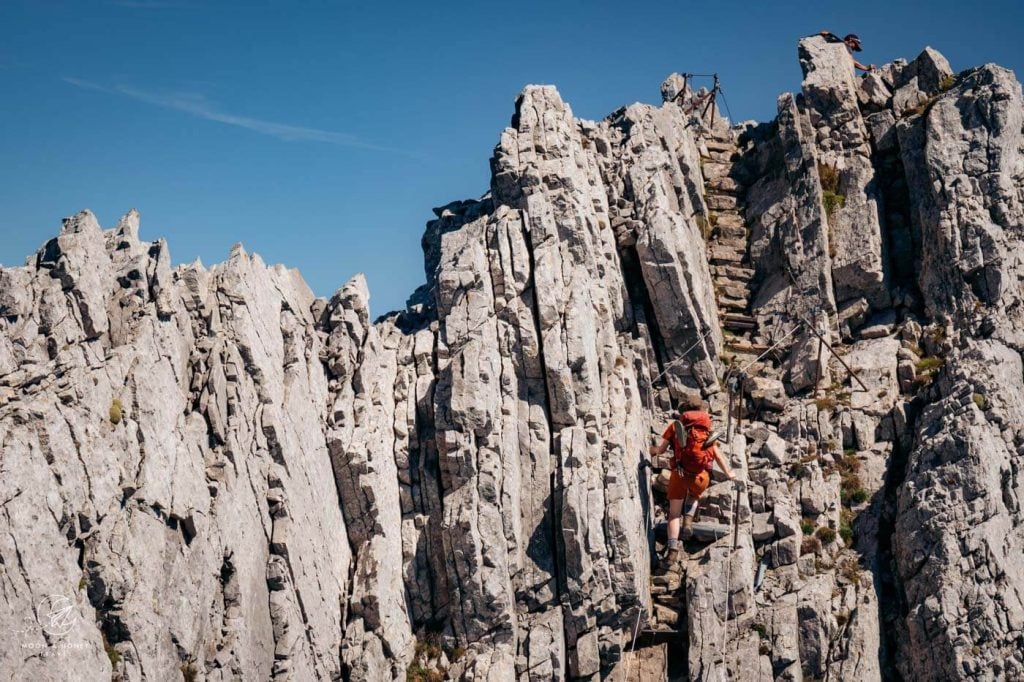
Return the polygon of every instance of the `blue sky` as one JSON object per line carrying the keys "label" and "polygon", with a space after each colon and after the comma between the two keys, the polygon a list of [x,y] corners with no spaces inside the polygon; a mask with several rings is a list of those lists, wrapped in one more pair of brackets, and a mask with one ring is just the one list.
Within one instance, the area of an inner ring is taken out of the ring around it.
{"label": "blue sky", "polygon": [[737,119],[772,119],[778,94],[799,87],[796,39],[821,29],[861,34],[865,60],[880,64],[898,56],[914,57],[927,43],[943,52],[958,70],[992,60],[1023,73],[1024,4],[1016,0],[985,2],[751,2],[439,2],[228,2],[221,0],[0,0],[0,245],[0,264],[18,264],[58,230],[60,218],[88,206],[108,228],[132,206],[141,210],[143,239],[168,238],[174,261],[222,261],[237,240],[269,261],[298,267],[317,295],[329,295],[357,271],[369,277],[374,315],[399,307],[424,278],[419,240],[431,208],[458,199],[478,197],[488,186],[488,157],[511,116],[515,96],[527,83],[554,83],[579,117],[598,119],[625,103],[657,100],[660,80],[671,71],[720,72],[729,107]]}

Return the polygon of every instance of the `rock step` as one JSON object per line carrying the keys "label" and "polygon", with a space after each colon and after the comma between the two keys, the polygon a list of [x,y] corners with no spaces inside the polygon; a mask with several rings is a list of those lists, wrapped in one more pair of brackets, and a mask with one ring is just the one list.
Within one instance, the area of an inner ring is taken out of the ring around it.
{"label": "rock step", "polygon": [[700,156],[701,161],[706,163],[711,162],[722,162],[729,163],[739,156],[738,151],[722,152],[709,152],[709,156]]}
{"label": "rock step", "polygon": [[734,298],[748,298],[750,293],[750,288],[747,282],[743,281],[738,281],[732,278],[721,276],[715,276],[713,279],[716,291],[720,294]]}
{"label": "rock step", "polygon": [[731,209],[736,209],[738,205],[737,198],[731,195],[713,194],[709,194],[706,198],[706,202],[709,208],[714,211],[719,211]]}
{"label": "rock step", "polygon": [[732,281],[716,280],[714,283],[717,295],[722,299],[731,299],[735,301],[741,301],[745,303],[750,297],[750,293],[748,289]]}
{"label": "rock step", "polygon": [[737,146],[731,139],[724,140],[717,137],[709,137],[704,139],[704,143],[708,151],[722,152],[729,151],[737,151]]}
{"label": "rock step", "polygon": [[714,277],[718,278],[733,279],[738,281],[747,282],[754,276],[754,269],[748,267],[729,265],[731,266],[712,266],[711,272]]}
{"label": "rock step", "polygon": [[733,318],[737,321],[754,323],[755,322],[754,318],[746,315],[730,315],[725,318]]}
{"label": "rock step", "polygon": [[714,230],[712,232],[712,239],[744,239],[745,242],[746,232],[746,228],[741,226],[724,226],[716,225]]}
{"label": "rock step", "polygon": [[705,192],[709,194],[716,194],[734,196],[741,195],[745,196],[747,188],[727,174],[721,176],[705,180],[704,186]]}
{"label": "rock step", "polygon": [[740,228],[746,232],[746,226],[745,222],[738,212],[734,211],[721,211],[723,212],[713,213],[714,223],[717,228]]}
{"label": "rock step", "polygon": [[732,351],[738,355],[742,353],[750,353],[749,358],[752,360],[758,355],[768,350],[770,346],[763,344],[755,343],[747,339],[740,337],[735,337],[725,341],[724,345],[728,350]]}
{"label": "rock step", "polygon": [[729,248],[722,247],[712,244],[710,256],[710,262],[715,265],[738,264],[742,263],[744,254]]}
{"label": "rock step", "polygon": [[733,179],[727,176],[723,176],[709,181],[707,184],[708,191],[722,194],[735,195],[741,193],[745,188],[740,185]]}
{"label": "rock step", "polygon": [[709,192],[716,192],[728,194],[744,194],[747,187],[727,173],[716,177],[707,179],[705,183],[705,189]]}
{"label": "rock step", "polygon": [[719,295],[735,299],[741,299],[745,300],[750,298],[751,291],[749,287],[746,283],[730,279],[717,277],[712,279],[716,291]]}
{"label": "rock step", "polygon": [[726,313],[722,319],[722,326],[730,330],[752,330],[756,329],[756,321],[748,315],[739,313]]}
{"label": "rock step", "polygon": [[714,264],[716,258],[732,263],[742,263],[745,258],[744,252],[731,247],[718,245],[713,243],[712,248],[713,253],[711,259]]}
{"label": "rock step", "polygon": [[741,283],[737,283],[735,280],[716,278],[713,281],[717,294],[722,297],[743,300],[749,300],[751,292],[749,288]]}
{"label": "rock step", "polygon": [[719,297],[717,302],[719,308],[734,313],[745,314],[749,306],[749,302],[745,300],[724,297]]}
{"label": "rock step", "polygon": [[[733,277],[724,273],[712,274],[712,279],[717,291],[738,298],[748,298],[752,290],[749,278],[743,278]],[[712,266],[717,268],[734,267],[743,267],[741,266]]]}
{"label": "rock step", "polygon": [[709,180],[714,177],[719,177],[728,175],[731,172],[733,164],[732,163],[715,160],[707,160],[701,165],[704,172],[704,177]]}
{"label": "rock step", "polygon": [[[711,273],[713,278],[717,281],[726,282],[731,281],[737,285],[749,288],[749,284],[752,279],[753,270],[749,267],[743,266],[729,265],[731,266],[713,266]],[[711,246],[717,245],[712,241]]]}
{"label": "rock step", "polygon": [[741,238],[732,238],[730,239],[722,239],[716,240],[716,245],[717,245],[733,249],[741,252],[745,252],[747,248],[746,240]]}
{"label": "rock step", "polygon": [[723,250],[728,250],[740,254],[746,254],[746,243],[736,243],[743,241],[732,238],[720,238],[718,239],[711,239],[710,244],[713,248],[717,248]]}

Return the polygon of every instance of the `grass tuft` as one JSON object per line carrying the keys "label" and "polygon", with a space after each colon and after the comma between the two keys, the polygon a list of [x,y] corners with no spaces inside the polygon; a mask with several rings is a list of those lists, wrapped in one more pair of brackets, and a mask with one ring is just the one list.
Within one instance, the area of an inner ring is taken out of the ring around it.
{"label": "grass tuft", "polygon": [[840,522],[839,535],[847,546],[852,545],[853,535],[853,523],[856,516],[854,512],[846,507],[840,510]]}
{"label": "grass tuft", "polygon": [[828,396],[815,399],[815,405],[819,411],[832,411],[838,406],[838,402],[835,397]]}
{"label": "grass tuft", "polygon": [[933,372],[944,366],[945,360],[942,358],[934,356],[929,356],[921,359],[915,363],[916,370],[921,373]]}
{"label": "grass tuft", "polygon": [[109,409],[109,419],[112,424],[117,425],[123,420],[123,406],[121,402],[117,397],[112,402]]}
{"label": "grass tuft", "polygon": [[415,661],[407,667],[406,678],[406,682],[442,682],[444,679],[444,674],[436,670],[429,669]]}
{"label": "grass tuft", "polygon": [[837,465],[840,471],[840,473],[855,474],[859,472],[862,464],[856,455],[856,450],[851,449],[845,451],[843,456],[839,461]]}
{"label": "grass tuft", "polygon": [[801,555],[818,554],[821,550],[821,543],[819,539],[813,536],[809,536],[804,538],[801,544]]}
{"label": "grass tuft", "polygon": [[830,192],[834,194],[838,192],[839,188],[840,177],[837,166],[818,163],[818,173],[822,188],[824,192]]}
{"label": "grass tuft", "polygon": [[[867,492],[863,487],[861,479],[858,473],[847,463],[849,458],[844,457],[840,465],[840,498],[843,506],[848,507],[865,502],[869,496]],[[859,470],[859,462],[857,466]]]}
{"label": "grass tuft", "polygon": [[439,658],[442,652],[442,649],[436,637],[429,635],[424,639],[416,641],[415,648],[415,652],[416,656],[428,659]]}
{"label": "grass tuft", "polygon": [[[437,669],[434,662],[440,659],[445,650],[442,645],[441,635],[437,632],[428,631],[422,639],[417,639],[414,648],[415,653],[413,661],[406,670],[406,682],[442,682],[446,676],[445,671]],[[449,660],[456,660],[465,654],[465,648],[457,647],[449,653]]]}
{"label": "grass tuft", "polygon": [[846,546],[850,546],[852,544],[853,536],[853,530],[851,526],[847,525],[841,525],[840,527],[839,534],[841,538]]}
{"label": "grass tuft", "polygon": [[860,568],[856,560],[851,559],[847,559],[840,565],[840,573],[846,580],[855,585],[859,585],[861,581],[861,575]]}
{"label": "grass tuft", "polygon": [[846,195],[834,192],[826,191],[823,194],[823,202],[827,217],[831,221],[834,217],[837,211],[845,206]]}

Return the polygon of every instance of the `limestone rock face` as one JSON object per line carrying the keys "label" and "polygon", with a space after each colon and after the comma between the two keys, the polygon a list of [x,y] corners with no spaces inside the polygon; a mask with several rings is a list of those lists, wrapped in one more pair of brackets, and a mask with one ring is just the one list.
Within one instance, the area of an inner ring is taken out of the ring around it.
{"label": "limestone rock face", "polygon": [[[906,164],[915,168],[909,189],[922,250],[920,284],[928,310],[949,322],[938,332],[951,347],[934,392],[935,399],[918,418],[915,446],[907,461],[906,484],[900,489],[896,531],[901,539],[897,560],[906,595],[905,674],[944,677],[1012,678],[1024,675],[1024,575],[1019,558],[1024,548],[1021,513],[1020,459],[1024,451],[1021,285],[1024,251],[1020,229],[1024,222],[1024,107],[1020,86],[1011,73],[994,65],[963,73],[924,112],[902,123],[901,139],[925,145],[903,151]],[[919,58],[919,83],[936,63],[949,67],[931,51]]]}
{"label": "limestone rock face", "polygon": [[[209,678],[329,677],[340,674],[343,615],[352,556],[321,424],[327,411],[328,383],[319,358],[322,341],[311,309],[315,299],[296,272],[266,265],[237,247],[227,262],[207,270],[197,263],[169,270],[165,244],[139,242],[134,211],[111,230],[101,231],[90,212],[66,220],[61,235],[44,246],[26,267],[3,270],[4,288],[4,338],[11,371],[5,374],[0,420],[3,446],[4,556],[4,627],[20,631],[3,651],[3,667],[39,679],[65,679],[70,669],[87,678],[110,675],[112,661],[123,678],[173,677],[186,668],[205,669]],[[65,628],[54,625],[54,601],[71,609]]]}
{"label": "limestone rock face", "polygon": [[868,132],[859,108],[851,60],[844,43],[827,43],[822,36],[804,38],[800,43],[800,60],[805,75],[802,90],[809,122],[814,131],[817,162],[829,228],[834,289],[837,303],[864,297],[875,309],[889,307],[889,293],[885,285],[886,257],[881,229],[879,205],[881,198],[872,163]]}
{"label": "limestone rock face", "polygon": [[[815,37],[801,40],[802,92],[781,96],[775,122],[732,127],[690,78],[674,73],[662,86],[662,105],[632,104],[597,122],[576,119],[553,86],[528,86],[494,152],[486,195],[437,208],[422,237],[426,280],[403,309],[372,320],[368,284],[356,275],[328,299],[315,297],[298,274],[234,247],[224,264],[172,266],[166,241],[143,242],[135,210],[106,230],[88,210],[74,216],[22,267],[0,267],[0,625],[0,668],[19,678],[386,680],[438,675],[464,680],[633,679],[670,675],[701,679],[1012,679],[1024,676],[1024,584],[1020,462],[1024,451],[1024,243],[1024,102],[1013,74],[992,64],[958,74],[932,49],[856,78],[846,48]],[[682,395],[708,399],[735,484],[717,469],[699,507],[701,535],[675,564],[663,561],[666,472],[646,454]]]}

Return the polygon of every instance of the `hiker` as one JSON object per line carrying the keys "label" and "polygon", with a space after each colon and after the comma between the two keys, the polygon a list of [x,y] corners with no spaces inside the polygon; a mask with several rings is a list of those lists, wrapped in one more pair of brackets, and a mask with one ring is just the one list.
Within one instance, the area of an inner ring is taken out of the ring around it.
{"label": "hiker", "polygon": [[699,499],[710,484],[710,473],[715,461],[730,480],[736,478],[714,442],[718,437],[712,433],[708,404],[697,396],[691,395],[682,400],[677,408],[678,413],[665,430],[660,445],[650,447],[650,455],[657,456],[664,454],[671,443],[673,450],[673,466],[668,487],[669,509],[667,556],[671,559],[677,558],[679,553],[680,515],[684,514],[682,522],[683,540],[689,539],[693,533],[693,522]]}
{"label": "hiker", "polygon": [[844,43],[853,59],[854,67],[862,71],[867,72],[875,71],[875,64],[865,65],[859,62],[853,55],[853,53],[862,51],[861,43],[859,37],[855,34],[847,34],[843,39],[828,31],[822,31],[818,34],[825,38],[827,42],[834,43]]}

